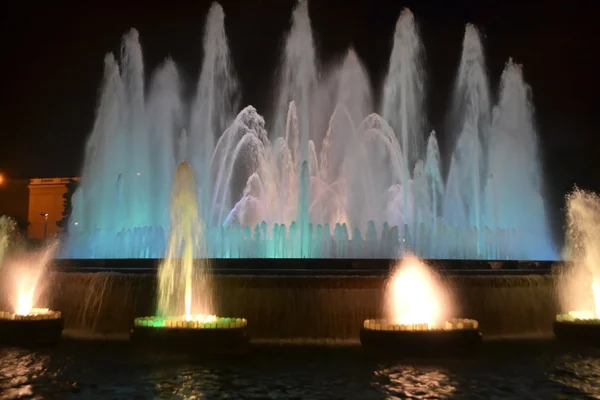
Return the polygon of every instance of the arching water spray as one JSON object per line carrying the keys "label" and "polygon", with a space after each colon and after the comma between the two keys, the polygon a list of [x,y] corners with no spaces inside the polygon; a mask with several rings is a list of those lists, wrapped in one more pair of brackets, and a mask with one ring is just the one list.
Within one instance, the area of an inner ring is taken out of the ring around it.
{"label": "arching water spray", "polygon": [[[344,59],[327,69],[318,68],[307,3],[302,0],[294,11],[277,87],[274,129],[267,133],[265,120],[252,105],[243,108],[229,126],[240,94],[234,77],[225,29],[223,8],[215,3],[210,9],[205,28],[203,65],[193,104],[187,116],[175,65],[168,60],[154,77],[148,94],[144,93],[141,50],[137,32],[125,34],[120,63],[110,54],[105,61],[105,76],[93,131],[87,144],[80,188],[74,196],[65,256],[76,258],[166,258],[169,224],[165,211],[170,185],[177,163],[185,160],[193,167],[200,220],[206,221],[207,257],[295,257],[394,258],[399,249],[426,258],[556,260],[546,227],[531,106],[519,69],[508,63],[492,124],[490,114],[491,100],[481,38],[474,26],[467,25],[453,105],[455,145],[448,153],[439,150],[435,136],[430,136],[425,154],[423,123],[427,117],[422,103],[423,71],[420,61],[423,51],[411,12],[405,9],[398,20],[382,106],[385,119],[372,113],[373,101],[369,77],[358,55],[351,48]],[[450,160],[450,171],[446,180],[441,173],[443,160]],[[508,196],[518,200],[518,208],[503,201]],[[507,172],[506,157],[517,172]],[[188,134],[181,134],[189,120]],[[512,152],[512,143],[520,145]]]}
{"label": "arching water spray", "polygon": [[201,195],[200,204],[200,213],[203,219],[207,221],[210,215],[210,204],[213,188],[210,165],[216,140],[233,120],[239,104],[239,94],[238,85],[234,71],[225,29],[225,15],[222,7],[218,2],[213,2],[206,17],[203,41],[203,50],[204,56],[202,64],[194,102],[191,108],[189,136],[184,160],[192,165]]}

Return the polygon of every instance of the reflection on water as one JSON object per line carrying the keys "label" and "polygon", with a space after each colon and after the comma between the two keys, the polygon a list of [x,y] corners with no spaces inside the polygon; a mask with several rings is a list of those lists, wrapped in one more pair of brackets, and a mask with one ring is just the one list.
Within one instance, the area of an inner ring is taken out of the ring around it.
{"label": "reflection on water", "polygon": [[[61,394],[72,393],[77,387],[77,383],[70,381],[64,376],[59,365],[62,358],[58,355],[52,360],[55,356],[18,349],[0,349],[0,398],[5,399],[44,399],[48,397],[61,398]],[[53,366],[50,362],[54,361]]]}
{"label": "reflection on water", "polygon": [[421,367],[409,365],[401,365],[388,368],[376,369],[374,374],[375,381],[374,386],[379,388],[381,392],[389,396],[396,396],[399,398],[452,398],[456,391],[458,384],[445,368],[441,367]]}
{"label": "reflection on water", "polygon": [[67,342],[55,349],[40,351],[0,349],[0,398],[5,399],[214,399],[236,398],[253,399],[431,399],[550,398],[581,399],[600,398],[600,351],[564,348],[550,340],[523,341],[485,342],[479,355],[473,358],[425,361],[384,359],[363,354],[358,346],[259,346],[248,356],[195,361],[182,356],[163,356],[135,353],[123,342]]}
{"label": "reflection on water", "polygon": [[587,394],[592,398],[600,398],[600,352],[596,351],[592,354],[566,354],[558,360],[551,376],[552,380],[576,391]]}

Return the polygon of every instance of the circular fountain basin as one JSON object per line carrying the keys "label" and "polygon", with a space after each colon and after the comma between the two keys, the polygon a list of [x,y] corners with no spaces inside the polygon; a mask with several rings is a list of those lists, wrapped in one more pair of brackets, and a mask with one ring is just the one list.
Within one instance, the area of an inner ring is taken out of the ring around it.
{"label": "circular fountain basin", "polygon": [[249,346],[249,337],[247,333],[247,320],[243,318],[227,318],[217,317],[210,321],[193,319],[187,319],[183,317],[161,317],[151,316],[136,318],[130,334],[130,341],[136,345],[150,348],[154,351],[225,354],[236,354],[247,353]]}
{"label": "circular fountain basin", "polygon": [[577,343],[588,345],[600,346],[600,319],[587,315],[580,315],[581,313],[568,312],[570,313],[558,314],[554,323],[553,330],[556,338],[561,341]]}
{"label": "circular fountain basin", "polygon": [[5,346],[38,347],[51,346],[57,344],[61,339],[64,323],[60,312],[44,309],[32,309],[28,314],[22,315],[10,312],[0,311],[0,345]]}
{"label": "circular fountain basin", "polygon": [[384,320],[373,320],[365,320],[360,332],[360,340],[363,347],[372,353],[414,356],[436,356],[468,354],[473,351],[482,340],[482,335],[478,328],[478,321],[470,319],[454,319],[447,321],[441,326],[431,327],[426,324],[397,324]]}

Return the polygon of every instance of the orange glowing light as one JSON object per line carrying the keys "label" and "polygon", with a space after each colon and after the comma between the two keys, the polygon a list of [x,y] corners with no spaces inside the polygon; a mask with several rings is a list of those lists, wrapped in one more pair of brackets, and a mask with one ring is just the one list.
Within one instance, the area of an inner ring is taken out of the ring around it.
{"label": "orange glowing light", "polygon": [[209,323],[216,322],[219,318],[215,315],[210,315],[200,314],[194,315],[190,314],[186,314],[183,319],[186,321],[195,321],[205,323]]}
{"label": "orange glowing light", "polygon": [[591,192],[587,192],[576,188],[567,198],[567,215],[566,244],[564,258],[570,262],[570,267],[564,270],[560,277],[559,293],[562,307],[567,313],[557,315],[557,319],[574,320],[591,320],[600,318],[600,247],[597,242],[600,237],[600,195]]}
{"label": "orange glowing light", "polygon": [[34,310],[38,310],[36,305],[43,291],[44,276],[57,248],[57,243],[53,244],[39,251],[26,253],[8,260],[3,267],[6,271],[9,278],[6,283],[11,286],[7,288],[12,303],[12,307],[14,314],[23,316],[32,314]]}
{"label": "orange glowing light", "polygon": [[15,313],[19,315],[26,315],[30,314],[30,313],[33,308],[33,299],[34,295],[33,290],[29,290],[18,293],[17,298],[17,303]]}
{"label": "orange glowing light", "polygon": [[440,326],[448,315],[448,294],[436,273],[424,263],[414,256],[406,256],[395,267],[392,275],[388,281],[386,289],[386,308],[387,320],[393,323],[403,325],[426,324],[427,329]]}

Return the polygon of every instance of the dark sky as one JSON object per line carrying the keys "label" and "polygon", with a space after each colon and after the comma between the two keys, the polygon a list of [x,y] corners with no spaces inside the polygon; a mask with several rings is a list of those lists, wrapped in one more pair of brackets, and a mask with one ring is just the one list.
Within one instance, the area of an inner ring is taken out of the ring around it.
{"label": "dark sky", "polygon": [[[459,59],[464,23],[476,23],[484,33],[488,65],[494,92],[505,61],[511,56],[524,65],[525,77],[533,89],[543,155],[544,170],[552,208],[559,209],[563,194],[576,183],[585,188],[600,190],[599,118],[592,113],[598,110],[599,76],[597,33],[597,5],[592,1],[492,1],[478,0],[416,1],[410,2],[375,0],[364,1],[316,0],[308,2],[320,58],[330,60],[340,56],[352,42],[369,70],[375,87],[379,88],[389,59],[394,25],[402,7],[409,6],[418,19],[427,55],[429,125],[442,133],[449,104],[449,96]],[[201,45],[204,18],[211,2],[197,0],[192,2],[99,2],[94,4],[55,2],[22,2],[3,11],[0,17],[2,60],[0,108],[0,170],[8,177],[72,176],[79,173],[84,143],[91,128],[105,52],[118,50],[121,36],[131,27],[139,29],[147,72],[170,54],[180,66],[190,91],[194,89],[202,57]],[[226,15],[226,27],[237,73],[242,83],[244,104],[254,104],[261,113],[267,113],[278,51],[287,30],[294,0],[222,0]]]}

